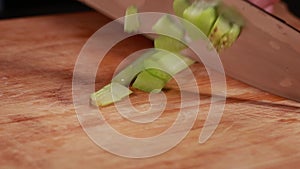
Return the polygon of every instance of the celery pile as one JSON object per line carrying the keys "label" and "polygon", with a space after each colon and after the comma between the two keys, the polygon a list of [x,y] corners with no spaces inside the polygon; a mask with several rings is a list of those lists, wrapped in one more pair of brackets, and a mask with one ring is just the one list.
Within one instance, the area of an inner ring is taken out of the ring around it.
{"label": "celery pile", "polygon": [[[165,15],[157,21],[157,22],[152,28],[159,36],[154,41],[155,50],[144,54],[139,58],[120,72],[113,78],[111,83],[91,95],[92,104],[99,106],[105,106],[121,100],[132,93],[128,86],[132,83],[132,87],[147,92],[152,92],[156,93],[160,92],[172,77],[194,63],[194,61],[185,56],[181,55],[179,52],[188,47],[180,41],[184,41],[186,33],[193,39],[193,33],[188,26],[178,26],[178,24],[172,21],[172,17]],[[232,10],[217,3],[208,2],[197,0],[192,3],[188,0],[174,0],[173,5],[174,13],[178,16],[192,23],[206,35],[217,50],[220,51],[231,46],[239,36],[243,23],[241,17]],[[124,27],[124,31],[130,33],[138,31],[140,24],[136,7],[130,6],[126,11]]]}

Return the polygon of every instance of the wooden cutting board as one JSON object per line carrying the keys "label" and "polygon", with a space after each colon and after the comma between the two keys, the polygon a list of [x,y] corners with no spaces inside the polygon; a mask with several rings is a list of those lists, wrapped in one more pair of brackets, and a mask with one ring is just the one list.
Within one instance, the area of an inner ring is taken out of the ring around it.
{"label": "wooden cutting board", "polygon": [[[204,144],[198,144],[198,137],[203,125],[206,114],[210,105],[208,101],[210,87],[204,67],[200,64],[193,65],[192,69],[199,80],[199,87],[201,91],[201,111],[191,131],[181,143],[170,151],[155,157],[144,159],[130,159],[116,156],[105,151],[93,143],[84,132],[79,123],[72,102],[72,73],[76,59],[82,47],[88,38],[99,28],[111,20],[106,17],[95,12],[69,14],[26,18],[0,21],[0,150],[0,168],[4,169],[65,168],[63,169],[88,168],[215,168],[297,168],[300,164],[300,104],[256,89],[227,77],[228,96],[224,113],[222,120],[213,136]],[[119,116],[112,105],[103,109],[107,120],[115,129],[124,134],[137,137],[147,137],[155,135],[167,129],[174,121],[178,113],[177,109],[171,107],[156,121],[152,124],[139,125],[131,123]],[[134,51],[152,46],[152,42],[141,36],[136,36],[120,43],[107,54],[104,62],[105,68],[99,72],[97,79],[97,89],[107,83],[112,75],[112,71],[124,57]],[[147,105],[147,97],[145,93],[140,92],[132,96],[132,101],[137,108],[142,109]],[[168,103],[174,104],[179,102],[175,83],[171,82],[167,91]]]}

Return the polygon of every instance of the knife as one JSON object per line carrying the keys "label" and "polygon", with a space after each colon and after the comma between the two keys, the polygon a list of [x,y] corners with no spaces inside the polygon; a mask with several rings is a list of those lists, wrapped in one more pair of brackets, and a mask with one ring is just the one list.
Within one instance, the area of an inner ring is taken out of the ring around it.
{"label": "knife", "polygon": [[[255,87],[268,92],[300,102],[300,43],[300,31],[287,24],[282,20],[264,11],[256,6],[245,0],[223,0],[223,3],[230,7],[234,7],[243,17],[246,23],[240,36],[233,46],[221,52],[220,55],[226,74],[236,79]],[[140,12],[161,12],[173,14],[172,4],[174,0],[87,0],[79,0],[113,18],[118,18],[124,16],[126,8],[131,5],[136,5]]]}

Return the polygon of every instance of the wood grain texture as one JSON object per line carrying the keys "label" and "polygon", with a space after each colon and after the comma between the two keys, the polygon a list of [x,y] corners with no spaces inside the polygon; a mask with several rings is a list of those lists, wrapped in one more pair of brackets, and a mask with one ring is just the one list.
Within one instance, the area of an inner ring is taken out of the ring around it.
{"label": "wood grain texture", "polygon": [[[228,95],[225,111],[220,125],[212,137],[204,144],[198,144],[198,136],[202,128],[205,117],[209,107],[210,87],[204,67],[200,64],[193,65],[192,69],[199,80],[199,87],[201,91],[201,111],[193,128],[186,138],[178,146],[163,154],[149,159],[129,159],[116,156],[109,153],[96,146],[85,134],[78,121],[72,103],[71,87],[72,83],[72,73],[77,56],[85,42],[96,30],[110,20],[99,13],[83,13],[5,20],[0,22],[0,116],[0,169],[6,169],[63,168],[67,169],[82,168],[201,168],[209,169],[230,168],[247,168],[251,169],[274,168],[297,168],[300,164],[300,104],[289,100],[266,93],[227,77]],[[168,128],[174,120],[178,112],[177,108],[169,107],[159,120],[152,124],[142,125],[133,124],[122,118],[117,114],[114,107],[110,106],[103,109],[108,122],[116,129],[125,134],[138,137],[146,137],[158,134]],[[137,36],[120,43],[108,53],[105,62],[106,67],[97,78],[97,87],[99,88],[109,81],[113,69],[126,55],[136,50],[153,46],[152,42],[141,36]],[[147,104],[147,95],[142,92],[132,96],[132,100],[138,108],[143,109]],[[166,92],[170,103],[177,105],[179,101],[175,83],[171,82],[168,87],[172,88]]]}

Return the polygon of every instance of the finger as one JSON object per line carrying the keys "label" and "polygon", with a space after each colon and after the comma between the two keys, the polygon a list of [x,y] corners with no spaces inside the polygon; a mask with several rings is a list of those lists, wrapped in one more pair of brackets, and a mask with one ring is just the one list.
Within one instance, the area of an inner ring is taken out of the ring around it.
{"label": "finger", "polygon": [[273,13],[274,9],[274,6],[272,5],[270,5],[266,7],[265,6],[264,10],[270,13]]}
{"label": "finger", "polygon": [[271,5],[272,5],[280,0],[249,0],[249,1],[262,8],[267,8]]}

